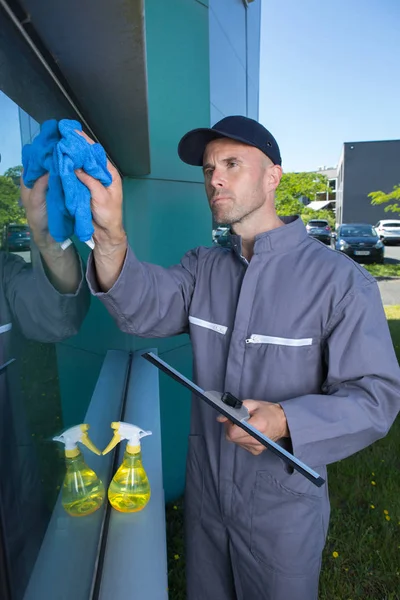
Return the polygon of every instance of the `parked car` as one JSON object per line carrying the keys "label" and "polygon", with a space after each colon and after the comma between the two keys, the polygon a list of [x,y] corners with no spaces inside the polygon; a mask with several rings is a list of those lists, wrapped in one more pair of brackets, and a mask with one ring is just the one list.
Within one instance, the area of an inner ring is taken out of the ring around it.
{"label": "parked car", "polygon": [[332,244],[334,248],[346,254],[357,261],[365,263],[369,262],[384,263],[384,245],[375,229],[372,225],[360,223],[362,224],[342,224],[332,236]]}
{"label": "parked car", "polygon": [[217,242],[219,237],[228,231],[229,228],[228,228],[224,226],[218,226],[212,233],[213,241],[216,242]]}
{"label": "parked car", "polygon": [[400,220],[393,220],[380,220],[375,226],[375,228],[382,241],[386,244],[391,243],[396,244],[400,243]]}
{"label": "parked car", "polygon": [[327,220],[317,219],[311,219],[306,225],[307,234],[327,244],[331,244],[331,228]]}
{"label": "parked car", "polygon": [[224,247],[229,246],[230,242],[230,238],[229,237],[230,233],[230,229],[228,228],[221,228],[223,229],[215,239],[214,242],[219,245]]}
{"label": "parked car", "polygon": [[2,245],[2,249],[9,252],[18,251],[23,251],[30,250],[30,244],[31,240],[29,226],[21,224],[8,224],[4,227],[3,234]]}

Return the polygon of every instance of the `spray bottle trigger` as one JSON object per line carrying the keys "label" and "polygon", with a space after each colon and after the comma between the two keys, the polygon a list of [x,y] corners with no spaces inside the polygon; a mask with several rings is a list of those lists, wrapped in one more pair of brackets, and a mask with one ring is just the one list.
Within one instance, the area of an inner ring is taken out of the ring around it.
{"label": "spray bottle trigger", "polygon": [[101,451],[96,447],[90,439],[87,433],[83,433],[80,442],[88,448],[94,453],[98,455],[101,455]]}
{"label": "spray bottle trigger", "polygon": [[103,455],[107,454],[109,452],[121,441],[121,437],[118,431],[115,431],[112,439],[105,449],[102,452]]}

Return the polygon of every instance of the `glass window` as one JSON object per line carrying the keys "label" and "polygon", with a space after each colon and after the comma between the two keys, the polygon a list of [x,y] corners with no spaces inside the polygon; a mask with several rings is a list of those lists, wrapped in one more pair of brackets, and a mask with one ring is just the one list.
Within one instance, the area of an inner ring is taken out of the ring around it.
{"label": "glass window", "polygon": [[386,228],[400,228],[400,221],[396,221],[392,222],[383,222],[383,227]]}
{"label": "glass window", "polygon": [[328,225],[328,221],[324,220],[310,220],[308,223],[309,226],[316,227],[325,227]]}
{"label": "glass window", "polygon": [[[62,508],[60,500],[66,469],[63,444],[52,440],[66,429],[83,422],[104,357],[101,352],[89,352],[81,347],[77,338],[89,309],[90,297],[84,278],[84,264],[74,244],[64,251],[62,258],[69,265],[68,274],[61,277],[47,245],[49,238],[41,210],[46,214],[45,192],[40,210],[27,200],[21,187],[21,151],[24,144],[31,143],[40,131],[40,125],[29,113],[29,99],[35,107],[32,89],[25,88],[24,108],[15,103],[2,87],[13,93],[13,87],[0,77],[0,388],[0,593],[2,600],[24,600],[33,574],[45,584],[53,576],[50,572],[37,575],[38,561],[51,519],[61,506],[62,518],[57,518],[58,525],[64,519],[74,519]],[[104,506],[97,517],[86,524],[85,537],[88,547],[80,566],[80,584],[84,590],[90,588],[97,561]],[[65,541],[72,535],[66,520],[63,529]],[[21,79],[16,96],[22,97]],[[90,437],[98,444],[94,430]],[[55,113],[49,111],[48,119]]]}
{"label": "glass window", "polygon": [[375,228],[371,226],[367,225],[356,225],[352,226],[342,226],[340,230],[340,235],[343,237],[366,237],[377,236]]}

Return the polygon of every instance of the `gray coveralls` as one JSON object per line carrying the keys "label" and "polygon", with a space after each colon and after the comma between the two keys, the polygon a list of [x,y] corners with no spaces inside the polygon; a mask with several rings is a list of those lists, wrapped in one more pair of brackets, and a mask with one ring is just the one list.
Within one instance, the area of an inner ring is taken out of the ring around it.
{"label": "gray coveralls", "polygon": [[[5,544],[13,598],[21,598],[35,561],[49,519],[49,515],[44,503],[32,434],[27,425],[20,395],[20,374],[19,355],[23,337],[42,342],[55,342],[63,340],[77,333],[90,305],[90,294],[83,275],[78,289],[75,294],[60,294],[52,285],[45,274],[39,253],[32,241],[32,266],[16,255],[0,252],[0,522]],[[12,358],[17,359],[6,368],[1,368]]]}
{"label": "gray coveralls", "polygon": [[[326,478],[326,465],[349,456],[387,434],[400,408],[400,373],[375,279],[350,259],[308,236],[300,218],[285,218],[287,225],[256,236],[253,256],[249,263],[241,256],[241,239],[232,235],[232,248],[200,247],[186,254],[180,265],[167,269],[139,262],[129,248],[120,277],[108,293],[99,293],[92,256],[89,260],[87,278],[93,294],[99,297],[123,331],[143,337],[164,337],[190,331],[194,357],[194,381],[205,390],[228,391],[240,398],[280,402],[285,412],[291,436],[289,443],[295,455]],[[256,457],[225,439],[223,426],[216,421],[217,412],[197,398],[193,400],[187,467],[186,500],[187,562],[187,600],[317,600],[321,558],[328,527],[330,509],[327,484],[319,489],[297,472],[289,472],[280,458],[267,451]]]}

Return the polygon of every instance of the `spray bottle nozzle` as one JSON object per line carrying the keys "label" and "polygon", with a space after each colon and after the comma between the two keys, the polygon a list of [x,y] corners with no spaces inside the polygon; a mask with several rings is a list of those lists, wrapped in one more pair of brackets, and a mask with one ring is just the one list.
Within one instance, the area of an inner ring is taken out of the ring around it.
{"label": "spray bottle nozzle", "polygon": [[132,424],[121,422],[112,422],[111,426],[114,431],[114,435],[107,447],[103,450],[102,454],[104,455],[111,451],[120,441],[128,440],[127,448],[133,450],[139,448],[140,450],[140,439],[153,433],[150,431],[146,431]]}
{"label": "spray bottle nozzle", "polygon": [[65,455],[71,458],[77,456],[79,452],[77,445],[78,441],[84,445],[97,455],[101,455],[101,451],[96,447],[90,439],[87,432],[89,429],[89,424],[81,424],[70,428],[65,431],[59,436],[54,437],[52,441],[58,441],[65,444]]}

